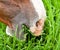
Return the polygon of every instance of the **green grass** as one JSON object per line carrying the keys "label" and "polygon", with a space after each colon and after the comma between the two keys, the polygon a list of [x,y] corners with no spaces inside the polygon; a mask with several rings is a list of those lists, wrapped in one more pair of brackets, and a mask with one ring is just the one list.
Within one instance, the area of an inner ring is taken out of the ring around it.
{"label": "green grass", "polygon": [[[7,35],[6,35],[5,31],[6,27],[7,26],[2,23],[0,23],[0,50],[60,50],[60,0],[43,0],[47,13],[47,17],[44,28],[42,35],[43,36],[37,37],[31,36],[29,33],[28,36],[27,35],[28,39],[26,41],[22,41],[18,39],[15,37],[11,37]],[[28,31],[26,32],[30,33]]]}

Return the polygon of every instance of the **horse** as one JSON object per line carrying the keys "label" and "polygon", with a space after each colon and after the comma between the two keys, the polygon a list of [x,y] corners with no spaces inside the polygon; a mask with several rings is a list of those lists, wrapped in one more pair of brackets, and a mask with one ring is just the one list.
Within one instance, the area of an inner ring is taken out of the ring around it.
{"label": "horse", "polygon": [[[18,26],[16,34],[17,33],[16,37],[17,35],[17,37],[19,36],[21,37],[19,38],[23,37],[24,33],[23,32],[19,35],[19,32],[22,28],[22,24],[24,24],[29,27],[30,30],[34,36],[38,36],[41,35],[44,25],[44,24],[46,17],[46,11],[42,0],[0,0],[0,22],[2,22],[6,24],[7,25],[6,29],[6,33],[11,36],[15,33],[12,33],[16,31],[16,26]],[[22,38],[22,39],[23,39],[23,38]]]}

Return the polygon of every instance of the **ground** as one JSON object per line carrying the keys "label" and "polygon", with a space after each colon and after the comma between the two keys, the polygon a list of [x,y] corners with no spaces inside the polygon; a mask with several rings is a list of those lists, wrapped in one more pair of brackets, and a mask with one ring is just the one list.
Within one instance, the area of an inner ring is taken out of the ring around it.
{"label": "ground", "polygon": [[47,13],[47,19],[46,19],[44,28],[43,32],[41,36],[37,37],[32,36],[28,30],[29,29],[26,29],[28,34],[27,39],[26,41],[22,41],[18,39],[14,36],[15,37],[11,37],[7,35],[6,36],[5,28],[6,30],[6,25],[0,22],[0,50],[60,50],[60,0],[43,0]]}

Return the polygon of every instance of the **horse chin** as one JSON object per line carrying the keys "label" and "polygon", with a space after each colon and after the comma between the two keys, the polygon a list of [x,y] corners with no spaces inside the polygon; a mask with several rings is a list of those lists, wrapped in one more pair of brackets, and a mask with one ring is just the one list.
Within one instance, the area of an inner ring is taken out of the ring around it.
{"label": "horse chin", "polygon": [[40,36],[42,32],[42,28],[40,27],[31,27],[30,30],[32,33],[32,35],[36,36]]}

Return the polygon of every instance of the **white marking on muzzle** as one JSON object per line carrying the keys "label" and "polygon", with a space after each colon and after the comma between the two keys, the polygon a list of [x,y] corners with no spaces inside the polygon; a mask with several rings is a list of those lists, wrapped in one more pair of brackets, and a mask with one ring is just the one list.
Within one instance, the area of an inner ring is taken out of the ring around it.
{"label": "white marking on muzzle", "polygon": [[31,29],[34,33],[36,25],[36,23],[37,21],[43,18],[46,18],[46,11],[44,7],[43,1],[41,0],[30,0],[32,4],[33,5],[35,10],[38,15],[37,17],[39,18],[36,18],[32,21],[34,22],[32,27],[30,27],[30,31]]}
{"label": "white marking on muzzle", "polygon": [[44,5],[42,1],[43,0],[30,0],[32,3],[39,17],[40,20],[42,17],[46,17],[46,9],[45,11]]}

